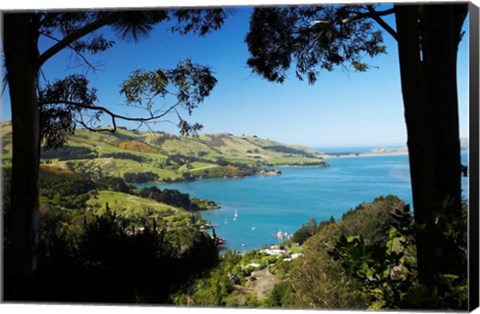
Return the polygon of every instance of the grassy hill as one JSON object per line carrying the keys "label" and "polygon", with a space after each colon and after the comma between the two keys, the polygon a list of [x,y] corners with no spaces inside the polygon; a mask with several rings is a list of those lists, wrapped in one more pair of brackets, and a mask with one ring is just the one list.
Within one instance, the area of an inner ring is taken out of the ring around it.
{"label": "grassy hill", "polygon": [[[199,178],[222,177],[240,177],[258,173],[259,168],[265,166],[281,166],[285,165],[306,166],[326,166],[322,154],[305,147],[285,144],[255,136],[235,136],[228,133],[206,134],[195,137],[178,136],[161,132],[142,132],[120,128],[114,134],[103,132],[93,132],[83,129],[77,129],[74,135],[69,138],[65,146],[60,149],[42,152],[42,162],[57,167],[91,175],[95,177],[112,176],[130,178],[132,183],[159,181],[178,181]],[[11,123],[3,120],[1,125],[2,135],[2,152],[4,163],[8,164],[11,157]],[[149,174],[147,179],[133,176],[133,174]]]}

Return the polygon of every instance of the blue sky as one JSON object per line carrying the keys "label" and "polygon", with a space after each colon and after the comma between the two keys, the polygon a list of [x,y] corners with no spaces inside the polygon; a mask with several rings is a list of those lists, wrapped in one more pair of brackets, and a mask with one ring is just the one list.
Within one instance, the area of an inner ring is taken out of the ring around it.
{"label": "blue sky", "polygon": [[[204,124],[202,133],[229,132],[238,135],[247,134],[277,140],[285,143],[321,147],[405,145],[406,134],[400,85],[400,79],[396,42],[385,32],[384,38],[388,53],[366,61],[373,67],[366,73],[346,72],[341,69],[332,72],[322,71],[316,84],[312,86],[297,80],[292,73],[284,84],[271,83],[252,73],[245,63],[249,55],[244,39],[248,31],[251,7],[235,8],[222,29],[204,37],[182,36],[169,32],[166,24],[159,25],[148,37],[135,44],[119,41],[108,29],[102,30],[118,43],[106,52],[91,57],[90,61],[101,63],[100,71],[89,75],[92,85],[98,87],[99,104],[126,115],[135,116],[143,115],[138,110],[124,105],[119,86],[131,72],[138,68],[153,69],[174,67],[178,61],[189,58],[195,63],[210,66],[219,82],[212,93],[187,120]],[[463,39],[459,52],[458,72],[461,137],[468,137],[468,41]],[[62,78],[69,73],[85,72],[85,68],[79,67],[72,69],[72,64],[68,62],[71,53],[67,52],[56,56],[46,63],[43,70],[48,79]],[[151,126],[156,130],[161,130],[173,133],[179,132],[174,124],[167,122]],[[2,119],[10,119],[8,96],[2,104]],[[137,125],[117,121],[119,125],[133,127]],[[468,19],[464,27],[468,31]],[[391,17],[388,22],[395,25]]]}

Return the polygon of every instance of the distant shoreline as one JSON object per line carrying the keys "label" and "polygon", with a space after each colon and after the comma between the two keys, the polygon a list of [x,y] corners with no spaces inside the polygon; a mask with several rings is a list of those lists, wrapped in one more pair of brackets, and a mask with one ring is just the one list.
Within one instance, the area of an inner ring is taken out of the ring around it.
{"label": "distant shoreline", "polygon": [[398,151],[394,152],[380,152],[354,153],[350,153],[342,154],[344,153],[334,154],[326,154],[322,157],[325,159],[349,158],[353,158],[372,157],[377,157],[398,156],[406,156],[408,155],[408,151]]}
{"label": "distant shoreline", "polygon": [[[321,157],[326,160],[330,159],[345,158],[352,158],[373,157],[377,157],[400,156],[408,156],[408,150],[409,149],[406,148],[402,149],[394,149],[391,151],[365,152],[357,153],[353,152],[349,153],[326,153]],[[468,148],[462,147],[461,148],[461,152],[466,151],[468,151]]]}

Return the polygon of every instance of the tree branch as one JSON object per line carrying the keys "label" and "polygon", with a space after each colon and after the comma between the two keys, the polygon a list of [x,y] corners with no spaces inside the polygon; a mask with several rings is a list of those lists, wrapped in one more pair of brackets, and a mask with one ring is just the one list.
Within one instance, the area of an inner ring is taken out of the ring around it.
{"label": "tree branch", "polygon": [[[67,44],[66,47],[67,47],[74,51],[84,62],[91,70],[95,72],[97,69],[94,65],[90,63],[84,55],[72,47],[71,44]],[[42,32],[40,32],[40,34],[59,43],[61,40]]]}
{"label": "tree branch", "polygon": [[116,119],[112,118],[113,127],[112,129],[102,128],[95,128],[95,129],[89,126],[81,119],[82,120],[75,119],[75,121],[81,125],[86,129],[93,132],[109,132],[114,133],[116,130],[117,129],[115,120]]}
{"label": "tree branch", "polygon": [[39,60],[39,68],[49,59],[57,53],[77,40],[86,35],[108,24],[113,21],[114,15],[113,13],[109,13],[103,17],[89,24],[88,24],[74,32],[68,35],[40,55]]}
{"label": "tree branch", "polygon": [[375,11],[375,10],[372,5],[368,5],[367,7],[369,11],[371,14],[371,18],[373,19],[391,35],[394,39],[398,41],[398,37],[396,31],[381,18],[380,16],[384,15],[386,14],[379,14],[391,10],[381,11]]}
{"label": "tree branch", "polygon": [[[393,14],[395,13],[394,8],[382,11],[375,11],[372,6],[371,6],[367,6],[369,11],[370,12],[363,12],[341,20],[329,21],[331,20],[319,20],[313,21],[311,22],[311,26],[315,25],[316,24],[337,24],[339,23],[344,24],[353,21],[365,18],[371,18],[375,19],[375,16],[379,17],[382,16]],[[370,11],[370,7],[373,8]]]}
{"label": "tree branch", "polygon": [[[143,122],[147,122],[155,120],[163,117],[173,110],[181,103],[178,102],[160,114],[156,115],[151,114],[151,116],[146,118],[136,117],[130,117],[116,114],[104,107],[100,106],[86,105],[81,103],[70,101],[50,101],[47,103],[40,103],[40,105],[68,105],[73,106],[84,109],[94,110],[98,110],[103,112],[109,115],[113,118],[116,118],[129,121]],[[175,110],[177,114],[179,113]]]}

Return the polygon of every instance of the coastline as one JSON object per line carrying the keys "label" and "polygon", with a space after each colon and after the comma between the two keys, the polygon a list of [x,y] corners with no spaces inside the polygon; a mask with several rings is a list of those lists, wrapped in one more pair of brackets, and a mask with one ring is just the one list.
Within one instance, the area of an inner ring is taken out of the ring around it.
{"label": "coastline", "polygon": [[327,154],[323,157],[326,161],[327,159],[348,158],[361,158],[376,157],[397,156],[408,156],[408,151],[400,151],[396,152],[378,152],[380,153],[372,152],[363,153],[341,154]]}

